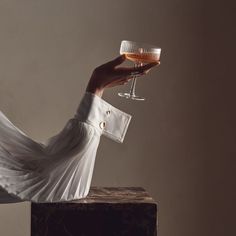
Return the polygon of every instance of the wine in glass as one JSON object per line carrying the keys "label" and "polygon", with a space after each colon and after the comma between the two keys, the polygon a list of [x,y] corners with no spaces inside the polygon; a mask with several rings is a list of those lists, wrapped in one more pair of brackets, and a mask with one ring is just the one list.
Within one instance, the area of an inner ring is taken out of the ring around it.
{"label": "wine in glass", "polygon": [[[160,58],[161,48],[151,45],[148,44],[135,42],[131,41],[123,40],[121,43],[120,50],[120,54],[125,54],[127,59],[128,59],[134,62],[134,67],[136,68],[148,63],[157,62],[158,62]],[[134,100],[145,100],[145,98],[137,95],[135,93],[136,80],[138,76],[134,74],[133,77],[131,87],[129,93],[118,93],[119,96],[127,98],[127,99],[130,98]]]}

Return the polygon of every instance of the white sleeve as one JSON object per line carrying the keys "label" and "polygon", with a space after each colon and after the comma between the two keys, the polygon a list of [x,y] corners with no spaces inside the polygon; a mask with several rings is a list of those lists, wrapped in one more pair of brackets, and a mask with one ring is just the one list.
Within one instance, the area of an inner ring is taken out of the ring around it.
{"label": "white sleeve", "polygon": [[122,143],[124,139],[129,123],[131,119],[131,115],[127,114],[116,108],[99,97],[93,94],[86,92],[77,111],[76,117],[81,120],[89,124],[102,131],[102,134],[114,140],[114,141]]}
{"label": "white sleeve", "polygon": [[131,116],[114,107],[101,98],[91,93],[86,92],[73,118],[68,121],[65,126],[60,132],[43,143],[39,143],[31,139],[18,128],[1,112],[0,115],[0,187],[4,189],[9,195],[22,201],[28,200],[35,202],[54,202],[69,201],[81,198],[86,197],[89,191],[93,172],[96,154],[101,135],[104,135],[118,142],[123,142],[131,117]]}

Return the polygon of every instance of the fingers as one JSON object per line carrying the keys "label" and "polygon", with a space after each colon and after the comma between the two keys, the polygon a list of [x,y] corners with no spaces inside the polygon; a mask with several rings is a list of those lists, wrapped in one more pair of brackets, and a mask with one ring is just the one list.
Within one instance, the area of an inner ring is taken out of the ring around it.
{"label": "fingers", "polygon": [[123,55],[119,56],[113,60],[112,60],[105,64],[108,66],[113,67],[114,67],[119,65],[125,61],[126,59],[126,58],[125,54],[121,54]]}
{"label": "fingers", "polygon": [[130,68],[129,70],[131,74],[131,75],[135,73],[135,74],[139,75],[146,74],[150,71],[151,68],[156,66],[160,64],[160,62],[153,62],[155,63],[150,63],[143,66],[142,66],[135,68]]}
{"label": "fingers", "polygon": [[133,68],[133,71],[139,71],[141,73],[147,71],[149,71],[151,68],[160,64],[160,62],[152,62],[154,63],[150,63],[143,66],[141,66],[137,68]]}
{"label": "fingers", "polygon": [[146,74],[150,71],[152,67],[159,65],[160,65],[160,64],[159,60],[158,62],[150,63],[143,66],[137,67],[133,68],[135,67],[129,67],[117,68],[117,70],[116,71],[119,76],[140,76]]}

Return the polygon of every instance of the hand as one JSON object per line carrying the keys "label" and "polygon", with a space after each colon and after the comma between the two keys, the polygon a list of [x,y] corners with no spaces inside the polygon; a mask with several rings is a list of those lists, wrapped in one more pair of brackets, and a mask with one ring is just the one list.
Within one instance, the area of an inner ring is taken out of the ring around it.
{"label": "hand", "polygon": [[126,59],[125,55],[121,55],[113,60],[106,63],[94,69],[94,70],[88,84],[86,91],[93,93],[101,97],[105,88],[107,88],[125,84],[131,79],[132,79],[134,75],[139,76],[146,74],[149,72],[151,68],[155,66],[160,64],[160,62],[156,62],[147,64],[139,67],[138,68],[130,67],[116,67],[125,61]]}

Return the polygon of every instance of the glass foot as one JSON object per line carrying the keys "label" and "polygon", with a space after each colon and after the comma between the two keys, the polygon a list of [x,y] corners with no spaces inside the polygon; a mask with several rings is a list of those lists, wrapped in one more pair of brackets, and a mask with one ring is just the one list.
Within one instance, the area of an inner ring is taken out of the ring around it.
{"label": "glass foot", "polygon": [[130,98],[130,94],[128,93],[119,93],[117,94],[121,97],[124,97],[128,99]]}
{"label": "glass foot", "polygon": [[145,99],[146,98],[139,96],[133,95],[132,94],[131,99],[136,100],[144,101]]}
{"label": "glass foot", "polygon": [[129,94],[131,93],[119,93],[117,94],[121,97],[124,97],[128,99],[138,100],[142,101],[146,99],[145,98],[140,96],[134,95]]}

